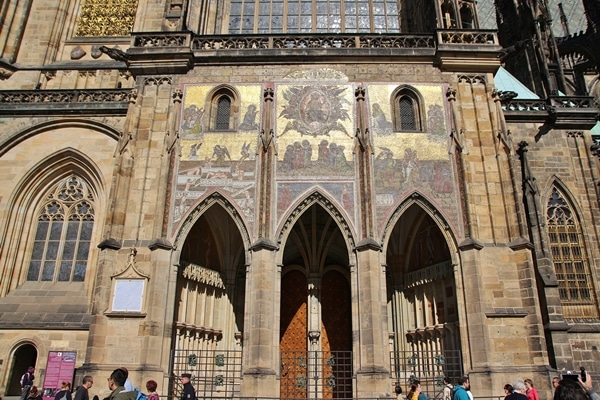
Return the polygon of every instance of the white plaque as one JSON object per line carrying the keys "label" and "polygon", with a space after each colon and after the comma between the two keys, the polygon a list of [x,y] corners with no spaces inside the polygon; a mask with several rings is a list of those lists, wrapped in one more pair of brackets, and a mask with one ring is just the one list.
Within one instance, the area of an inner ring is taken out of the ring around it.
{"label": "white plaque", "polygon": [[145,280],[143,279],[115,279],[115,283],[112,308],[112,312],[142,312],[143,297]]}

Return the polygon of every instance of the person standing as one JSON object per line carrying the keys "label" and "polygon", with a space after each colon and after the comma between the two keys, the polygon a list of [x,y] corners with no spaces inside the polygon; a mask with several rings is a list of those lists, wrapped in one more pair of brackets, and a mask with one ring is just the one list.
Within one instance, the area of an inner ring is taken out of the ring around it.
{"label": "person standing", "polygon": [[148,392],[147,396],[147,400],[159,400],[159,396],[157,392],[157,382],[153,380],[150,380],[146,382],[146,388]]}
{"label": "person standing", "polygon": [[539,396],[537,391],[534,387],[533,383],[531,379],[525,379],[524,382],[526,386],[526,394],[529,400],[539,400]]}
{"label": "person standing", "polygon": [[513,386],[513,391],[510,395],[505,398],[507,400],[528,400],[526,393],[525,395],[526,390],[526,386],[524,382],[521,380],[517,380],[513,383],[512,388]]}
{"label": "person standing", "polygon": [[450,377],[444,377],[443,380],[443,400],[452,400],[452,392],[453,386],[450,381]]}
{"label": "person standing", "polygon": [[183,400],[196,400],[196,396],[194,387],[191,383],[191,374],[189,373],[182,373],[181,375],[181,379],[183,386],[183,391],[180,399]]}
{"label": "person standing", "polygon": [[115,369],[107,380],[109,389],[112,391],[107,400],[136,400],[137,395],[135,391],[129,391],[125,390],[124,384],[127,379],[127,372],[121,368]]}
{"label": "person standing", "polygon": [[55,400],[72,400],[71,390],[71,386],[70,382],[62,382],[61,386],[61,390],[59,392],[58,391],[54,397]]}
{"label": "person standing", "polygon": [[88,390],[92,387],[93,383],[93,379],[91,376],[87,375],[83,377],[82,381],[82,385],[78,387],[75,393],[75,396],[74,400],[89,400],[89,394]]}
{"label": "person standing", "polygon": [[453,396],[453,400],[470,400],[469,392],[471,387],[470,386],[470,382],[468,376],[464,376],[459,379],[457,384],[454,388]]}
{"label": "person standing", "polygon": [[21,393],[20,400],[25,400],[27,397],[29,393],[30,388],[34,385],[33,384],[35,377],[33,373],[34,373],[35,369],[33,366],[29,366],[27,370],[22,376],[20,382],[22,392]]}

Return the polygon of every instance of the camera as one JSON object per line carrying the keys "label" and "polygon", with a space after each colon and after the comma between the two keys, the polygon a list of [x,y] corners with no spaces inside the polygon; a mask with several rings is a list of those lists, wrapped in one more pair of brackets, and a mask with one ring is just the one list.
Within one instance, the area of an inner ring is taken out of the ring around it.
{"label": "camera", "polygon": [[566,371],[566,373],[562,374],[561,375],[561,379],[567,379],[577,381],[580,377],[582,382],[586,382],[586,371],[584,367],[580,367],[580,373],[577,373],[577,371]]}
{"label": "camera", "polygon": [[566,373],[562,374],[561,375],[561,380],[564,379],[572,380],[577,381],[579,377],[579,374],[576,373],[576,371],[566,371]]}

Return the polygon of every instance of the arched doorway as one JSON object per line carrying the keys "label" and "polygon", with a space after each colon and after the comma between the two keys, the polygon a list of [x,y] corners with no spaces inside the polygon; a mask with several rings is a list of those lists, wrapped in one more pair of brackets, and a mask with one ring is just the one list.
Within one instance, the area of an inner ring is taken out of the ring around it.
{"label": "arched doorway", "polygon": [[410,380],[415,378],[420,380],[425,391],[432,397],[437,397],[437,392],[442,390],[442,378],[448,375],[453,381],[462,375],[462,365],[456,290],[450,252],[447,240],[434,220],[423,208],[415,204],[405,211],[392,230],[386,252],[388,313],[390,317],[390,330],[393,334],[393,344],[391,349],[392,371],[395,380],[405,387],[410,386]]}
{"label": "arched doorway", "polygon": [[19,346],[15,351],[12,358],[12,367],[8,385],[6,389],[6,396],[20,396],[21,394],[20,379],[30,365],[35,367],[38,355],[36,347],[28,342]]}
{"label": "arched doorway", "polygon": [[180,256],[176,291],[177,299],[175,304],[173,338],[173,396],[180,394],[181,386],[178,378],[182,372],[192,373],[192,381],[198,397],[234,397],[238,395],[241,376],[242,336],[244,327],[245,267],[245,246],[237,224],[223,206],[217,203],[204,212],[191,228],[183,244]]}
{"label": "arched doorway", "polygon": [[284,248],[281,290],[280,350],[281,354],[281,398],[352,398],[352,328],[351,297],[348,266],[348,248],[340,229],[328,212],[320,204],[314,204],[302,214],[293,227]]}

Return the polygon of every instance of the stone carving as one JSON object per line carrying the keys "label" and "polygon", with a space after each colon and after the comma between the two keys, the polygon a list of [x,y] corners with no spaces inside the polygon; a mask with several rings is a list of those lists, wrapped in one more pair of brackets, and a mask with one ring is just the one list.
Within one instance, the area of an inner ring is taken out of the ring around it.
{"label": "stone carving", "polygon": [[189,280],[195,281],[201,283],[218,288],[224,289],[225,287],[220,275],[219,272],[200,266],[193,264],[188,264],[183,271],[183,277]]}

